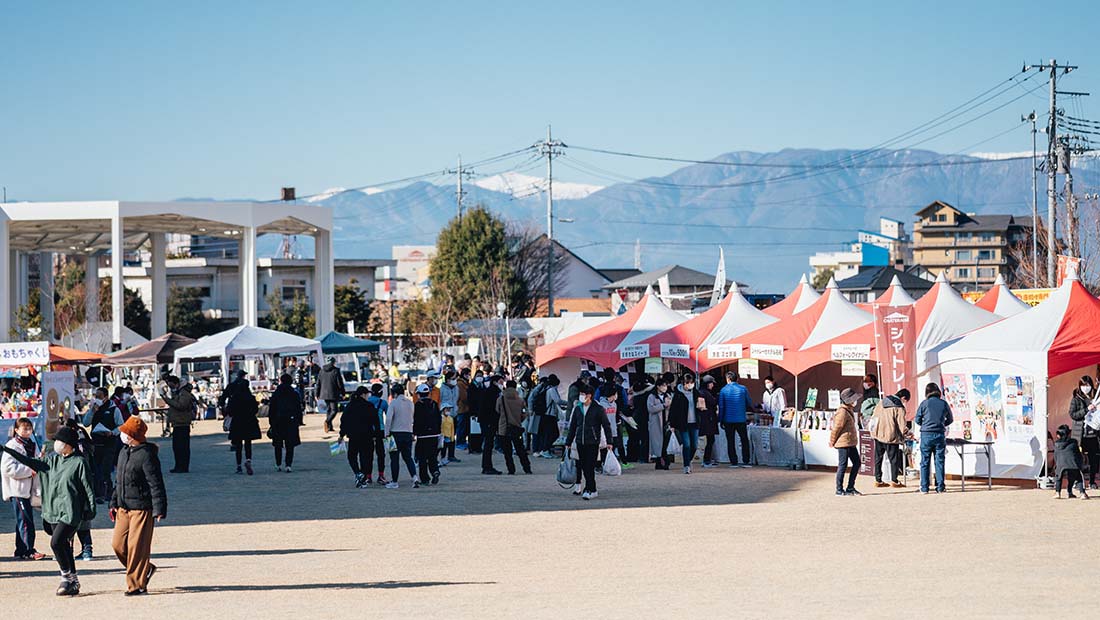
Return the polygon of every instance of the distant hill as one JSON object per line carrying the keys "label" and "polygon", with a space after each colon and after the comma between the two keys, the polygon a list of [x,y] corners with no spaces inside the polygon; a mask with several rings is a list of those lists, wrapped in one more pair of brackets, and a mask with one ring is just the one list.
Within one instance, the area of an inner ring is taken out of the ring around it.
{"label": "distant hill", "polygon": [[[713,243],[725,244],[728,275],[762,292],[786,292],[808,268],[807,257],[814,252],[839,248],[861,228],[876,230],[879,216],[902,220],[911,233],[915,211],[935,199],[944,200],[967,212],[1030,214],[1032,191],[1030,160],[1002,161],[1002,155],[946,156],[922,150],[880,151],[863,160],[875,167],[828,166],[852,157],[856,150],[786,149],[775,153],[731,152],[714,159],[768,167],[742,167],[699,164],[686,166],[668,175],[604,187],[555,181],[556,217],[575,219],[574,223],[555,224],[555,235],[596,267],[632,267],[635,239],[641,239],[643,269],[653,269],[672,262],[713,273],[719,249]],[[389,256],[391,244],[431,244],[440,228],[455,214],[454,187],[421,182],[390,190],[332,191],[314,200],[336,209],[335,247],[338,258]],[[545,189],[540,178],[511,174],[467,183],[467,204],[483,204],[506,219],[545,227]],[[1090,159],[1077,167],[1075,181],[1081,187],[1098,187],[1100,164]],[[1040,211],[1045,212],[1045,181],[1040,177]],[[938,162],[986,162],[944,166]]]}

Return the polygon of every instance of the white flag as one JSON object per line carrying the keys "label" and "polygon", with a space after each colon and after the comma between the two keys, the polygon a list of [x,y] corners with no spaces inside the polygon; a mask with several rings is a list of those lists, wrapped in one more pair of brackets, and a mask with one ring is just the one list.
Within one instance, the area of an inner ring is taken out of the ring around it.
{"label": "white flag", "polygon": [[724,249],[720,247],[720,255],[710,303],[710,307],[714,307],[722,300],[725,287],[726,278],[726,274],[724,256]]}

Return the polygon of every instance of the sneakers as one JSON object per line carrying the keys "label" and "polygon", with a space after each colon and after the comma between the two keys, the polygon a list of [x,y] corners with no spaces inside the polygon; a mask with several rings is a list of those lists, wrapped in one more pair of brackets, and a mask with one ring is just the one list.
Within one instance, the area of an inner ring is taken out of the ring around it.
{"label": "sneakers", "polygon": [[[43,554],[36,551],[32,551],[31,553],[25,555],[19,556],[15,556],[15,560],[29,561],[33,561],[44,560],[47,556]],[[83,559],[81,556],[74,559]],[[90,557],[86,559],[91,559]]]}
{"label": "sneakers", "polygon": [[444,457],[439,463],[440,466],[447,466],[450,462],[449,458]]}
{"label": "sneakers", "polygon": [[583,500],[590,500],[592,497],[592,493],[585,491],[581,496]]}
{"label": "sneakers", "polygon": [[463,462],[459,459],[454,457],[450,457],[449,460],[450,463],[460,463]]}
{"label": "sneakers", "polygon": [[139,589],[124,592],[124,596],[136,596],[143,595],[147,594],[147,590],[144,588],[137,588]]}
{"label": "sneakers", "polygon": [[683,468],[683,472],[685,475],[690,474],[692,473],[691,466],[684,466]]}
{"label": "sneakers", "polygon": [[844,496],[847,494],[842,490],[837,489],[835,493],[836,496]]}
{"label": "sneakers", "polygon": [[366,475],[363,477],[364,483],[364,485],[369,485],[373,484],[372,476],[370,475]]}
{"label": "sneakers", "polygon": [[285,472],[288,473],[292,473],[292,467],[289,465],[288,464],[285,468]]}
{"label": "sneakers", "polygon": [[905,488],[906,486],[905,484],[900,482],[895,481],[890,483],[890,487],[895,488]]}
{"label": "sneakers", "polygon": [[380,473],[376,481],[377,484],[380,485],[384,486],[388,485],[388,481],[383,474]]}
{"label": "sneakers", "polygon": [[706,469],[709,468],[713,468],[717,467],[717,463],[705,462],[701,466]]}
{"label": "sneakers", "polygon": [[735,463],[732,463],[727,466],[727,467],[731,469],[741,468],[739,467],[741,466]]}
{"label": "sneakers", "polygon": [[627,470],[635,468],[635,464],[628,462],[622,462],[621,465],[622,469]]}
{"label": "sneakers", "polygon": [[275,467],[276,472],[282,472],[282,466],[280,465],[276,465],[276,469]]}
{"label": "sneakers", "polygon": [[593,491],[588,494],[588,498],[586,499],[595,499],[599,496],[597,491]]}
{"label": "sneakers", "polygon": [[396,489],[400,488],[398,482],[389,482],[385,484],[385,488],[388,489]]}
{"label": "sneakers", "polygon": [[[251,465],[251,461],[249,458],[247,461],[246,459],[244,466],[246,472],[250,477],[254,473]],[[287,470],[289,470],[290,469],[288,465]]]}
{"label": "sneakers", "polygon": [[420,488],[420,481],[418,477],[414,477],[413,480],[413,488]]}
{"label": "sneakers", "polygon": [[862,496],[863,494],[857,490],[853,488],[845,490],[844,494],[848,496]]}
{"label": "sneakers", "polygon": [[364,484],[365,477],[361,474],[356,474],[355,479],[355,488],[363,488]]}
{"label": "sneakers", "polygon": [[80,588],[78,579],[75,573],[62,573],[62,578],[56,593],[59,596],[74,596],[79,594]]}
{"label": "sneakers", "polygon": [[235,473],[238,474],[242,474],[243,472],[242,467],[239,465],[237,465]]}
{"label": "sneakers", "polygon": [[440,478],[440,474],[437,472],[431,476],[431,483],[434,485],[438,485],[439,483]]}
{"label": "sneakers", "polygon": [[93,560],[93,551],[91,546],[87,546],[82,548],[80,554],[75,557],[74,556],[74,560],[85,561],[89,561]]}
{"label": "sneakers", "polygon": [[738,465],[739,468],[752,468],[752,465],[747,463],[743,463]]}
{"label": "sneakers", "polygon": [[583,492],[583,485],[579,483],[574,486],[573,495],[581,495]]}

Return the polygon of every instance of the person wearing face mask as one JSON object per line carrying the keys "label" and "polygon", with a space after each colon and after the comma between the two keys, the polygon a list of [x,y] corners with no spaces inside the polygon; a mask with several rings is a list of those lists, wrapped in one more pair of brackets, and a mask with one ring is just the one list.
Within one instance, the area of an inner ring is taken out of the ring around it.
{"label": "person wearing face mask", "polygon": [[1078,387],[1074,390],[1071,400],[1069,411],[1069,416],[1073,422],[1072,432],[1075,436],[1080,438],[1080,448],[1084,455],[1083,464],[1087,466],[1089,477],[1089,489],[1097,489],[1096,478],[1100,464],[1100,430],[1086,424],[1084,419],[1097,409],[1092,400],[1097,397],[1094,379],[1090,376],[1086,375],[1081,377]]}
{"label": "person wearing face mask", "polygon": [[[747,428],[747,410],[754,408],[752,401],[747,389],[739,383],[739,375],[735,372],[731,371],[726,374],[727,384],[720,390],[718,402],[719,419],[726,437],[730,468],[745,467],[751,467],[750,460],[750,443]],[[735,437],[740,437],[742,461],[739,465]]]}
{"label": "person wearing face mask", "polygon": [[55,434],[52,452],[47,453],[42,459],[33,458],[7,446],[0,448],[4,454],[37,472],[40,481],[42,494],[42,517],[47,533],[51,535],[51,548],[61,573],[61,582],[55,593],[60,596],[74,596],[81,592],[73,552],[73,537],[82,524],[94,518],[96,512],[91,473],[88,469],[86,460],[76,452],[79,440],[77,433],[69,427],[60,427]]}
{"label": "person wearing face mask", "polygon": [[378,467],[378,476],[375,483],[383,486],[388,484],[385,474],[386,455],[387,451],[385,442],[388,414],[388,403],[384,395],[384,385],[377,383],[371,386],[367,401],[374,406],[377,412],[379,421],[378,426],[379,431],[374,440],[374,449]]}
{"label": "person wearing face mask", "polygon": [[[39,481],[35,470],[17,461],[5,453],[0,460],[0,470],[2,470],[2,487],[4,500],[9,502],[13,505],[16,523],[15,549],[14,556],[15,560],[43,560],[46,556],[35,549],[36,535],[31,497],[35,496],[39,486]],[[25,456],[33,456],[38,451],[33,436],[34,429],[32,420],[26,417],[17,419],[12,429],[12,437],[6,444],[6,448],[19,452]]]}
{"label": "person wearing face mask", "polygon": [[125,447],[119,455],[117,467],[118,481],[110,505],[110,519],[115,522],[112,546],[119,560],[125,568],[127,596],[146,594],[149,580],[158,569],[150,561],[154,521],[161,522],[167,515],[167,498],[156,445],[146,442],[147,425],[138,417],[132,417],[121,427],[121,438]]}
{"label": "person wearing face mask", "polygon": [[[903,387],[894,395],[883,398],[875,409],[870,425],[870,431],[875,443],[874,471],[875,487],[891,486],[899,489],[906,486],[898,480],[902,467],[901,446],[911,435],[906,418],[906,407],[911,397],[909,390]],[[891,472],[891,481],[889,485],[883,481],[882,466],[884,457],[889,461]]]}
{"label": "person wearing face mask", "polygon": [[123,390],[123,401],[125,405],[124,415],[127,419],[131,416],[139,414],[139,405],[135,397],[133,387],[131,386],[126,386]]}
{"label": "person wearing face mask", "polygon": [[765,390],[762,396],[761,405],[764,412],[772,415],[772,425],[777,427],[781,425],[782,413],[787,407],[785,392],[782,388],[776,385],[773,377],[769,375],[764,379]]}
{"label": "person wearing face mask", "polygon": [[[581,494],[582,499],[589,500],[598,497],[596,485],[595,470],[601,444],[611,435],[611,428],[606,413],[600,405],[594,402],[594,389],[587,384],[579,388],[578,403],[571,412],[569,428],[566,440],[566,446],[573,446],[577,453],[579,464],[577,485],[573,494]],[[580,482],[581,475],[585,481],[582,492]]]}
{"label": "person wearing face mask", "polygon": [[869,374],[864,377],[862,385],[863,389],[862,400],[860,406],[860,428],[866,428],[875,411],[876,406],[881,402],[881,398],[879,389],[877,376],[873,374]]}
{"label": "person wearing face mask", "polygon": [[701,396],[699,392],[695,387],[695,376],[691,373],[685,373],[680,384],[673,393],[668,412],[668,425],[676,433],[682,447],[683,457],[683,474],[692,474],[691,464],[697,450],[699,431],[699,422],[698,407]]}
{"label": "person wearing face mask", "polygon": [[162,399],[168,407],[167,417],[172,429],[172,446],[174,458],[174,467],[169,471],[173,473],[188,473],[190,462],[190,432],[196,406],[196,400],[191,392],[190,383],[182,387],[179,377],[169,376],[165,381],[167,388],[162,394]]}
{"label": "person wearing face mask", "polygon": [[715,456],[715,439],[718,433],[717,403],[716,382],[712,375],[705,375],[701,381],[702,389],[699,390],[700,400],[696,412],[699,419],[699,433],[705,437],[706,441],[703,456],[703,468],[713,468],[718,466]]}
{"label": "person wearing face mask", "polygon": [[668,392],[668,383],[663,377],[657,380],[653,391],[649,394],[647,402],[650,455],[655,463],[655,470],[669,470],[669,465],[667,455],[668,435],[666,431],[669,411],[672,399]]}
{"label": "person wearing face mask", "polygon": [[467,390],[467,397],[470,421],[467,433],[467,444],[468,454],[474,455],[480,454],[483,442],[480,418],[480,413],[485,387],[485,378],[481,371],[474,372],[472,381]]}
{"label": "person wearing face mask", "polygon": [[89,429],[93,444],[93,462],[95,486],[95,503],[104,503],[111,493],[111,474],[117,453],[118,429],[125,421],[122,413],[112,400],[108,398],[107,388],[100,387],[95,390],[94,396],[85,413],[82,422],[85,427]]}
{"label": "person wearing face mask", "polygon": [[483,436],[482,455],[482,475],[503,475],[502,471],[496,469],[493,464],[493,454],[495,447],[496,433],[499,423],[499,417],[497,413],[496,404],[505,386],[504,378],[498,374],[491,376],[489,387],[485,389],[480,398],[479,420]]}
{"label": "person wearing face mask", "polygon": [[440,465],[445,466],[455,459],[456,426],[455,421],[459,392],[457,378],[457,373],[453,370],[446,370],[444,376],[444,381],[439,389],[440,407],[443,418],[442,432],[444,439],[444,445],[440,453]]}

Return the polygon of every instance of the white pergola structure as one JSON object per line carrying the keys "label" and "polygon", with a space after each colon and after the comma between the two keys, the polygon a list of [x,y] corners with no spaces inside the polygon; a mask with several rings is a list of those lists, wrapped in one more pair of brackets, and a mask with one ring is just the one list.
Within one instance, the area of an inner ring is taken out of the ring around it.
{"label": "white pergola structure", "polygon": [[[167,332],[166,235],[170,233],[212,236],[240,241],[240,325],[258,326],[258,309],[256,237],[265,234],[309,235],[315,238],[315,272],[312,295],[318,333],[326,333],[334,328],[332,211],[330,207],[282,202],[149,202],[95,201],[85,202],[0,203],[0,257],[9,263],[0,272],[0,342],[9,338],[14,310],[27,301],[27,255],[39,251],[50,262],[54,253],[92,257],[105,251],[111,254],[113,344],[121,344],[123,313],[123,253],[147,245],[152,259],[151,337],[156,337]],[[97,269],[87,269],[87,291],[98,291]],[[42,317],[52,317],[52,296],[43,295]],[[94,315],[98,296],[87,295],[89,310]]]}

